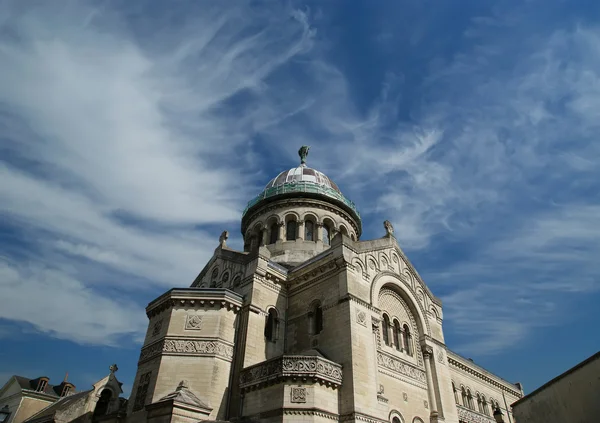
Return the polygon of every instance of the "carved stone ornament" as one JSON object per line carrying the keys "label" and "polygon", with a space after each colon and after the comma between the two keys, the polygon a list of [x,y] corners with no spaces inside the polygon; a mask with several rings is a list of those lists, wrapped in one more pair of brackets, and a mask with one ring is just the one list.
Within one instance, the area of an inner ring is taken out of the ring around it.
{"label": "carved stone ornament", "polygon": [[271,382],[278,379],[295,378],[309,378],[318,380],[332,386],[337,386],[341,385],[342,379],[342,367],[338,364],[317,356],[281,356],[243,369],[240,375],[240,383],[243,388]]}
{"label": "carved stone ornament", "polygon": [[389,220],[385,220],[383,223],[384,227],[386,231],[386,236],[388,237],[393,236],[394,230],[393,226]]}
{"label": "carved stone ornament", "polygon": [[429,407],[428,401],[426,400],[425,399],[423,403],[425,408],[428,409]]}
{"label": "carved stone ornament", "polygon": [[306,388],[302,387],[291,387],[291,402],[294,403],[305,403],[307,398],[307,393]]}
{"label": "carved stone ornament", "polygon": [[189,314],[186,316],[186,320],[185,329],[188,330],[201,330],[203,321],[202,320],[202,316],[194,314]]}
{"label": "carved stone ornament", "polygon": [[422,383],[426,383],[426,376],[425,372],[402,361],[378,351],[377,354],[377,361],[378,365],[389,370],[393,371]]}
{"label": "carved stone ornament", "polygon": [[152,336],[154,337],[160,334],[162,327],[163,320],[161,319],[156,322],[155,323],[153,327]]}
{"label": "carved stone ornament", "polygon": [[226,230],[222,232],[219,238],[219,243],[221,247],[226,247],[226,242],[229,236],[228,231],[227,232]]}
{"label": "carved stone ornament", "polygon": [[494,419],[474,412],[459,405],[457,407],[459,420],[471,423],[495,423]]}
{"label": "carved stone ornament", "polygon": [[380,383],[379,388],[377,392],[378,395],[383,395],[385,391],[384,386],[385,385],[381,384]]}
{"label": "carved stone ornament", "polygon": [[365,312],[361,310],[357,312],[356,317],[357,323],[361,325],[366,327],[367,325],[367,316]]}
{"label": "carved stone ornament", "polygon": [[408,396],[406,392],[404,392],[403,395],[403,399],[406,403],[408,400]]}
{"label": "carved stone ornament", "polygon": [[167,355],[180,355],[203,356],[217,356],[231,361],[233,354],[233,347],[217,340],[209,341],[205,341],[182,339],[165,339],[150,345],[142,349],[139,360],[141,362],[151,359],[162,354]]}
{"label": "carved stone ornament", "polygon": [[441,348],[438,352],[437,356],[438,360],[441,364],[445,364],[444,355],[444,353],[442,349]]}

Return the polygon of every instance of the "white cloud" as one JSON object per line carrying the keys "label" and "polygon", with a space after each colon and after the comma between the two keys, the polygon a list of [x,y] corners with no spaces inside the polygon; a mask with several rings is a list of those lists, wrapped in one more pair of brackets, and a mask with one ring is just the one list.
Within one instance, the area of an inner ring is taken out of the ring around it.
{"label": "white cloud", "polygon": [[[310,48],[313,35],[302,13],[283,9],[266,14],[243,4],[224,13],[207,10],[183,18],[181,27],[156,26],[142,41],[119,12],[81,2],[64,5],[25,5],[7,1],[0,6],[3,36],[0,42],[0,125],[3,133],[2,146],[7,161],[0,165],[0,204],[3,219],[29,237],[25,257],[3,266],[2,318],[27,322],[53,336],[82,343],[113,344],[122,334],[139,333],[146,318],[140,305],[117,300],[106,292],[124,293],[138,289],[156,291],[156,287],[188,286],[218,243],[208,224],[236,227],[245,201],[254,193],[256,173],[249,165],[250,155],[238,154],[247,144],[251,130],[278,120],[277,112],[265,108],[248,119],[226,109],[230,99],[250,93],[259,104],[265,78],[292,58]],[[8,251],[19,245],[4,245]]]}

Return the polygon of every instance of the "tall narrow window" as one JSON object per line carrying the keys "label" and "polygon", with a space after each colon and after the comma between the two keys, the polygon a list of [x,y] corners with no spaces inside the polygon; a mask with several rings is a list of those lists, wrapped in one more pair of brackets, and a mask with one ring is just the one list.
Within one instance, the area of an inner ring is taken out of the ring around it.
{"label": "tall narrow window", "polygon": [[483,413],[483,407],[482,400],[480,394],[477,394],[477,399],[478,411],[481,413]]}
{"label": "tall narrow window", "polygon": [[209,287],[212,288],[216,287],[218,275],[218,269],[214,269],[211,275],[211,278]]}
{"label": "tall narrow window", "polygon": [[308,241],[313,241],[314,236],[313,238],[314,225],[312,221],[308,220],[305,223],[305,240]]}
{"label": "tall narrow window", "polygon": [[460,401],[458,392],[454,383],[452,383],[452,387],[454,395],[455,401],[456,404],[460,404]]}
{"label": "tall narrow window", "polygon": [[41,378],[39,382],[36,390],[39,392],[44,392],[47,386],[48,380],[44,378]]}
{"label": "tall narrow window", "polygon": [[402,339],[401,334],[401,330],[399,322],[396,320],[394,320],[393,334],[394,344],[397,350],[401,350],[402,349],[401,340]]}
{"label": "tall narrow window", "polygon": [[151,372],[146,373],[141,375],[139,380],[134,404],[133,411],[137,411],[143,409],[145,405],[148,390],[150,382]]}
{"label": "tall narrow window", "polygon": [[468,400],[466,391],[464,387],[463,387],[461,391],[462,397],[462,404],[463,406],[468,408]]}
{"label": "tall narrow window", "polygon": [[411,336],[409,327],[405,324],[403,327],[403,347],[407,354],[408,354],[412,356],[412,348]]}
{"label": "tall narrow window", "polygon": [[389,332],[390,323],[389,318],[386,314],[383,315],[382,334],[385,345],[389,346],[390,345]]}
{"label": "tall narrow window", "polygon": [[485,415],[489,415],[489,411],[488,404],[485,397],[482,397],[483,411]]}
{"label": "tall narrow window", "polygon": [[275,341],[277,338],[277,326],[278,318],[276,309],[271,308],[268,313],[266,320],[265,329],[264,331],[265,337],[268,341]]}
{"label": "tall narrow window", "polygon": [[314,316],[315,314],[314,321],[315,325],[314,330],[314,334],[320,334],[323,329],[323,313],[321,305],[316,306]]}
{"label": "tall narrow window", "polygon": [[324,244],[329,245],[330,243],[330,229],[328,225],[326,224],[325,223],[322,227],[322,239]]}
{"label": "tall narrow window", "polygon": [[294,221],[288,221],[286,227],[286,240],[288,241],[292,241],[296,239],[297,229],[296,222]]}
{"label": "tall narrow window", "polygon": [[273,223],[270,227],[270,239],[269,243],[271,244],[275,244],[277,242],[278,238],[278,234],[279,230],[278,225],[277,223]]}
{"label": "tall narrow window", "polygon": [[468,407],[473,410],[475,409],[474,406],[473,398],[471,393],[470,390],[467,391]]}

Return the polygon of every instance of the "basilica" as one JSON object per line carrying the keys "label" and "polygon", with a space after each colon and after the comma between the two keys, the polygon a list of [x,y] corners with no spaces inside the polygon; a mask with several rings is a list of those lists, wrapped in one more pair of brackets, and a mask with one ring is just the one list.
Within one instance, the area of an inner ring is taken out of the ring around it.
{"label": "basilica", "polygon": [[309,147],[300,148],[300,165],[277,174],[242,212],[241,231],[245,243],[241,252],[227,246],[228,232],[223,232],[213,255],[189,288],[173,288],[147,305],[148,328],[141,350],[131,396],[127,402],[119,401],[119,383],[96,387],[89,410],[104,395],[103,415],[93,414],[93,420],[135,423],[193,423],[204,421],[316,422],[421,423],[514,423],[510,405],[524,395],[521,385],[504,380],[448,349],[443,338],[443,303],[427,287],[398,244],[391,222],[384,222],[380,238],[363,240],[360,211],[328,176],[306,164]]}

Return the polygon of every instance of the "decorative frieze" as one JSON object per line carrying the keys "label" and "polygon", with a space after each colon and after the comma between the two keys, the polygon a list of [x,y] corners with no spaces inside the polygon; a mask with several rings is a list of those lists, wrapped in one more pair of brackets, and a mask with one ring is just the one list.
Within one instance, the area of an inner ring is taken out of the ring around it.
{"label": "decorative frieze", "polygon": [[275,383],[283,379],[311,379],[325,384],[334,388],[341,385],[342,381],[342,366],[338,364],[317,356],[283,356],[243,369],[240,376],[240,386],[243,388],[255,388],[265,383]]}
{"label": "decorative frieze", "polygon": [[410,378],[418,382],[425,384],[426,382],[426,377],[425,372],[415,367],[396,358],[378,351],[377,354],[377,361],[378,365],[382,367]]}
{"label": "decorative frieze", "polygon": [[473,411],[459,405],[457,405],[458,414],[459,420],[468,423],[495,423],[494,419],[490,417],[474,412]]}
{"label": "decorative frieze", "polygon": [[178,339],[169,338],[161,340],[142,349],[139,360],[140,363],[151,359],[160,355],[175,355],[198,356],[214,356],[223,358],[229,360],[233,359],[233,347],[219,340],[200,340]]}

